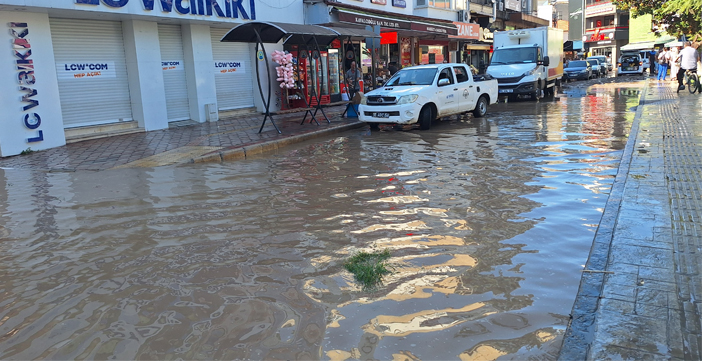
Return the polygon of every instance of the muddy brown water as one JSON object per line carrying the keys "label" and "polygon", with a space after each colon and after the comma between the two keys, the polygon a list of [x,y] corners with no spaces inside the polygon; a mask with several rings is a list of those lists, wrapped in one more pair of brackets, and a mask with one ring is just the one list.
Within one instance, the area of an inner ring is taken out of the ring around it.
{"label": "muddy brown water", "polygon": [[[231,163],[67,173],[0,169],[0,293],[0,359],[320,359],[439,360],[554,359],[558,352],[586,258],[630,129],[639,91],[617,85],[564,96],[557,102],[519,102],[493,106],[485,119],[466,117],[440,122],[429,131],[355,131],[285,149],[277,154]],[[341,265],[354,252],[389,248],[394,272],[377,292],[365,293]]]}

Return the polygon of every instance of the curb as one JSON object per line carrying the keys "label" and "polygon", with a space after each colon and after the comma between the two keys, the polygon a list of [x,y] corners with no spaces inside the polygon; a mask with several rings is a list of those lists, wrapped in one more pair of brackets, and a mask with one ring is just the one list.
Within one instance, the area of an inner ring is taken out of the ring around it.
{"label": "curb", "polygon": [[596,314],[604,286],[605,278],[605,270],[609,259],[610,249],[614,233],[630,167],[638,137],[640,121],[646,101],[645,97],[650,85],[646,81],[641,93],[627,142],[625,146],[617,173],[601,219],[594,238],[585,269],[593,272],[583,272],[578,292],[571,312],[571,316],[558,357],[558,361],[587,360],[596,329]]}
{"label": "curb", "polygon": [[239,147],[229,148],[192,158],[188,163],[208,163],[229,161],[245,159],[252,156],[276,151],[281,148],[316,138],[362,127],[366,125],[364,122],[358,121],[345,124],[339,126],[311,132],[289,136],[279,139]]}

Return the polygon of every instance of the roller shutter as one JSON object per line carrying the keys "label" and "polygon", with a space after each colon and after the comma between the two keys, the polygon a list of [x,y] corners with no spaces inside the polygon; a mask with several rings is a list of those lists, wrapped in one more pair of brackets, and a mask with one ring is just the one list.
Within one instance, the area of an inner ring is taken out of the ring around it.
{"label": "roller shutter", "polygon": [[163,73],[168,120],[173,121],[190,119],[187,83],[184,62],[184,58],[181,25],[167,25],[159,24],[158,28],[160,48]]}
{"label": "roller shutter", "polygon": [[60,101],[65,128],[109,123],[132,120],[131,105],[121,22],[50,18],[50,24],[56,62]]}
{"label": "roller shutter", "polygon": [[249,44],[245,43],[219,42],[220,40],[230,29],[211,28],[213,54],[215,70],[215,81],[218,106],[219,110],[226,110],[250,107],[254,107],[254,91],[252,79],[255,74],[255,70],[252,66],[250,59],[250,55]]}

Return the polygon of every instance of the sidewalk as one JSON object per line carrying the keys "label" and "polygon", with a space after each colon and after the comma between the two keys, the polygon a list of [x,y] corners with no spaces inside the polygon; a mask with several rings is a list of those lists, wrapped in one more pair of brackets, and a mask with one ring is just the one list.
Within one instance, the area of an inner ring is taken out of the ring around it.
{"label": "sidewalk", "polygon": [[128,134],[73,143],[60,147],[12,157],[0,158],[0,168],[28,168],[54,171],[95,170],[129,167],[149,167],[180,163],[207,161],[217,161],[237,159],[265,152],[274,151],[279,147],[292,144],[317,137],[363,126],[357,118],[340,118],[345,106],[334,106],[323,109],[332,123],[327,123],[319,111],[316,118],[320,125],[310,121],[310,115],[301,126],[305,111],[274,115],[274,120],[283,134],[279,134],[269,120],[260,134],[258,133],[264,116],[257,113],[250,115],[226,118],[217,122],[197,124],[154,131]]}
{"label": "sidewalk", "polygon": [[702,358],[702,343],[700,323],[702,292],[702,279],[700,272],[702,265],[702,149],[702,96],[683,91],[676,95],[674,83],[648,80],[644,88],[620,166],[587,262],[559,358],[563,360],[698,360]]}

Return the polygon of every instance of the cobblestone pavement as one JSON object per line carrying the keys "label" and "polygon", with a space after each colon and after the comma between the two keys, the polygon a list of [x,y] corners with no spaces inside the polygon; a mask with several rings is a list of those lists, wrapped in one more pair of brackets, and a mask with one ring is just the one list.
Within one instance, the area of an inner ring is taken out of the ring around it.
{"label": "cobblestone pavement", "polygon": [[687,90],[676,93],[675,86],[667,82],[648,81],[641,97],[626,149],[588,259],[559,358],[563,360],[698,360],[702,358],[700,323],[702,292],[702,279],[700,275],[702,238],[702,95],[689,94]]}
{"label": "cobblestone pavement", "polygon": [[[24,168],[50,170],[97,170],[121,167],[155,166],[194,161],[214,161],[213,154],[222,159],[221,153],[235,153],[242,159],[246,154],[245,149],[248,148],[248,154],[258,153],[277,149],[278,145],[290,144],[324,134],[341,131],[363,125],[355,118],[341,118],[345,106],[332,106],[324,109],[331,122],[327,123],[318,111],[316,118],[321,125],[311,122],[309,115],[304,124],[300,124],[306,112],[299,112],[275,115],[274,119],[283,134],[279,134],[268,120],[262,132],[258,133],[264,116],[259,114],[225,118],[217,122],[203,123],[148,132],[134,133],[72,143],[61,147],[0,159],[0,168]],[[238,156],[231,156],[227,159],[234,159]]]}

